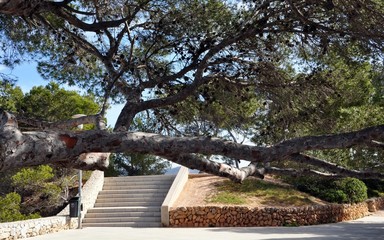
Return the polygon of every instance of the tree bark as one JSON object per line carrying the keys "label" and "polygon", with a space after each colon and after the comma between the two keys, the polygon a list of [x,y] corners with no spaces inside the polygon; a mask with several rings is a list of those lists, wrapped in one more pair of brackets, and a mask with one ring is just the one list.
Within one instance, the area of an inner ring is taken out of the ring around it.
{"label": "tree bark", "polygon": [[255,162],[246,167],[240,168],[233,167],[223,163],[219,163],[214,161],[211,161],[203,157],[195,155],[189,154],[182,154],[172,157],[168,157],[168,160],[179,164],[192,169],[197,169],[203,172],[225,177],[229,178],[236,182],[241,182],[245,179],[250,176],[254,176],[263,179],[265,170],[264,168],[257,169]]}
{"label": "tree bark", "polygon": [[[384,139],[384,126],[373,127],[350,133],[292,139],[270,147],[260,147],[240,144],[215,138],[203,137],[168,137],[157,134],[138,132],[111,132],[99,130],[72,132],[68,131],[56,131],[20,132],[15,116],[6,112],[2,112],[0,126],[0,172],[15,168],[45,164],[53,164],[69,168],[90,169],[99,169],[104,170],[108,165],[108,152],[143,153],[156,155],[188,167],[230,178],[236,181],[242,181],[249,176],[263,177],[264,172],[278,171],[272,168],[257,168],[255,164],[271,162],[278,160],[289,160],[314,166],[334,175],[359,177],[364,178],[384,178],[383,174],[372,172],[364,172],[346,169],[326,161],[302,154],[301,151],[309,150],[349,147],[361,144],[367,146],[367,142]],[[242,159],[252,162],[248,167],[238,169],[227,165],[207,160],[200,155],[214,155],[212,154]],[[326,140],[328,144],[320,144]],[[88,121],[88,117],[83,120]]]}
{"label": "tree bark", "polygon": [[22,0],[0,0],[0,13],[3,14],[21,16],[29,16],[39,8],[39,5],[43,4],[46,1],[40,0],[32,0],[28,1]]}

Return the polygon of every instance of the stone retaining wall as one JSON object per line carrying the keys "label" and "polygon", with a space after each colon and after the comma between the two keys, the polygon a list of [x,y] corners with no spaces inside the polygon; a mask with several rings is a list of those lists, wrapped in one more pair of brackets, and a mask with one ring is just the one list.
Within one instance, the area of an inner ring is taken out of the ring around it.
{"label": "stone retaining wall", "polygon": [[[6,223],[0,223],[0,240],[13,240],[51,233],[63,230],[77,228],[78,226],[78,218],[69,218],[69,206],[68,206],[56,216],[51,217],[34,219],[22,221],[18,221]],[[84,185],[82,189],[82,196],[83,208],[82,217],[87,210],[87,209],[93,207],[97,197],[98,193],[101,189],[103,185],[104,181],[104,173],[100,171],[94,171],[91,176],[88,180]]]}
{"label": "stone retaining wall", "polygon": [[77,228],[78,224],[77,223],[77,218],[71,218],[64,216],[53,216],[55,217],[50,217],[20,221],[5,223],[0,223],[0,240],[13,240],[41,235],[55,232],[72,228]]}
{"label": "stone retaining wall", "polygon": [[371,199],[365,202],[356,204],[337,204],[310,206],[306,207],[282,208],[252,208],[236,206],[224,207],[209,206],[201,207],[181,207],[173,209],[169,212],[170,218],[170,227],[239,227],[262,226],[288,226],[311,225],[347,221],[357,219],[365,216],[369,214],[369,210],[380,209],[384,209],[384,198]]}

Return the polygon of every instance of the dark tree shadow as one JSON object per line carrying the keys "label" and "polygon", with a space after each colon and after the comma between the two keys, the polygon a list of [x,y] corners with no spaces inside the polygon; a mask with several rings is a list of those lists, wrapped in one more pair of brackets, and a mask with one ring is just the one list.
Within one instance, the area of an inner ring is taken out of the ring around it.
{"label": "dark tree shadow", "polygon": [[[225,232],[251,234],[253,233],[258,236],[257,239],[263,239],[267,240],[272,239],[276,240],[285,239],[305,239],[318,240],[341,239],[356,240],[379,239],[384,239],[384,224],[380,223],[368,223],[356,221],[352,222],[349,222],[311,226],[291,227],[262,227],[240,228],[213,228],[208,230],[215,232]],[[262,238],[259,237],[262,234]]]}

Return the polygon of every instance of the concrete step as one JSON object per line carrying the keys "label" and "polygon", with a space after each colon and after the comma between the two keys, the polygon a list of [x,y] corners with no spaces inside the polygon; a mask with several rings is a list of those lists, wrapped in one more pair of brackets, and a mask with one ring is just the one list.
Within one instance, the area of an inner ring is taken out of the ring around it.
{"label": "concrete step", "polygon": [[97,198],[96,203],[112,203],[129,202],[133,202],[131,203],[138,202],[142,202],[159,203],[163,203],[164,199],[165,198],[152,197],[148,197],[150,198],[110,198],[98,199]]}
{"label": "concrete step", "polygon": [[166,188],[169,189],[171,185],[172,184],[156,184],[158,183],[151,184],[153,183],[147,184],[138,184],[130,183],[128,184],[118,184],[110,185],[104,184],[103,189],[103,190],[114,189],[153,189],[157,189],[161,188],[162,189]]}
{"label": "concrete step", "polygon": [[99,196],[103,195],[118,194],[143,194],[150,193],[167,194],[169,190],[170,189],[125,189],[123,190],[103,190],[99,192]]}
{"label": "concrete step", "polygon": [[94,208],[88,210],[83,221],[83,227],[161,227],[161,214],[160,207],[166,196],[173,182],[175,175],[159,175],[157,176],[114,177],[112,178],[105,178],[103,189],[99,194],[95,204]]}
{"label": "concrete step", "polygon": [[128,207],[141,206],[156,207],[160,207],[162,203],[162,201],[158,202],[131,202],[127,201],[129,202],[117,202],[99,203],[95,203],[95,208],[100,207]]}
{"label": "concrete step", "polygon": [[151,196],[139,197],[135,197],[127,195],[127,197],[111,197],[97,198],[96,202],[98,203],[107,202],[160,202],[164,201],[164,197],[160,196]]}
{"label": "concrete step", "polygon": [[126,223],[135,222],[135,223],[142,222],[161,222],[161,218],[159,217],[148,217],[142,216],[144,217],[122,217],[104,218],[85,218],[83,221],[83,223],[122,223],[122,222]]}
{"label": "concrete step", "polygon": [[172,184],[159,184],[153,183],[155,184],[137,184],[133,185],[117,184],[110,185],[104,184],[103,189],[104,190],[119,190],[138,189],[169,189],[171,185]]}
{"label": "concrete step", "polygon": [[81,225],[84,227],[141,227],[145,228],[154,227],[161,227],[161,223],[159,222],[132,222],[128,223],[85,223]]}
{"label": "concrete step", "polygon": [[85,216],[85,218],[108,218],[135,217],[159,217],[161,216],[161,212],[159,211],[155,211],[157,212],[111,212],[93,213],[87,213]]}
{"label": "concrete step", "polygon": [[157,207],[145,206],[135,206],[131,207],[107,207],[93,208],[88,210],[87,213],[114,213],[118,212],[119,213],[138,212],[160,212],[160,207],[156,206]]}
{"label": "concrete step", "polygon": [[168,179],[138,179],[124,178],[126,179],[112,180],[105,180],[104,183],[107,184],[113,184],[130,183],[139,184],[143,184],[154,183],[152,184],[159,183],[164,183],[164,184],[172,182],[174,179],[172,178]]}
{"label": "concrete step", "polygon": [[173,180],[175,177],[175,175],[150,175],[148,176],[134,176],[116,177],[108,177],[104,178],[104,183],[117,182],[133,182],[152,181],[156,182],[158,181],[162,181]]}
{"label": "concrete step", "polygon": [[163,198],[163,200],[166,196],[166,193],[156,193],[158,192],[153,193],[149,192],[150,193],[135,194],[137,193],[119,194],[104,194],[98,195],[98,198],[96,199],[102,199],[119,198],[157,198]]}

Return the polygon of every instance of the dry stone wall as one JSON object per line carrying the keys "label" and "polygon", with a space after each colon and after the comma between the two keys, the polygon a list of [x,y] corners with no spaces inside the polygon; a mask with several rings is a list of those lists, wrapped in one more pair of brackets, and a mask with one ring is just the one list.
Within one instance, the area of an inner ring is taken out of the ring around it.
{"label": "dry stone wall", "polygon": [[78,226],[77,222],[77,218],[71,218],[63,216],[54,216],[56,217],[51,217],[21,221],[12,222],[8,223],[0,223],[0,240],[14,240],[22,238],[26,238],[55,232],[72,228],[76,228]]}
{"label": "dry stone wall", "polygon": [[236,206],[222,207],[213,206],[195,207],[181,207],[173,209],[169,212],[170,218],[170,227],[239,227],[262,226],[288,226],[311,225],[347,221],[357,219],[365,216],[369,214],[369,210],[380,209],[384,209],[384,198],[379,198],[375,199],[371,199],[366,202],[355,204],[336,204],[286,208],[252,208]]}

